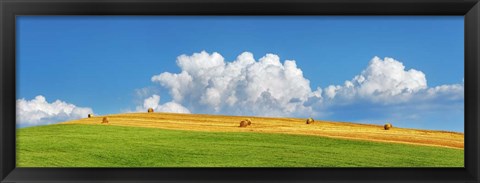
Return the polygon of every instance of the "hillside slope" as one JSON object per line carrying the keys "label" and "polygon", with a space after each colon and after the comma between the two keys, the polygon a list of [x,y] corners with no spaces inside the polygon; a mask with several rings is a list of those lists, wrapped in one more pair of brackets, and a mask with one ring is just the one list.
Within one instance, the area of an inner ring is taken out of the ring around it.
{"label": "hillside slope", "polygon": [[464,150],[449,148],[378,142],[330,138],[317,136],[245,132],[209,132],[178,130],[169,130],[157,128],[131,127],[107,125],[63,124],[49,125],[23,128],[17,130],[17,167],[464,167]]}
{"label": "hillside slope", "polygon": [[[408,129],[395,127],[389,130],[384,130],[382,126],[376,125],[360,124],[341,122],[322,121],[316,120],[314,124],[305,124],[305,119],[291,118],[275,118],[253,117],[231,116],[194,114],[154,113],[128,113],[122,114],[107,115],[109,121],[108,125],[142,127],[181,130],[187,130],[209,132],[248,132],[271,133],[306,135],[373,141],[409,144],[444,147],[460,149],[464,149],[464,134],[453,132],[426,130]],[[98,117],[87,118],[65,122],[61,124],[78,124],[107,125],[101,123],[103,116],[96,116]],[[252,120],[252,125],[245,128],[238,127],[240,121],[248,118]]]}

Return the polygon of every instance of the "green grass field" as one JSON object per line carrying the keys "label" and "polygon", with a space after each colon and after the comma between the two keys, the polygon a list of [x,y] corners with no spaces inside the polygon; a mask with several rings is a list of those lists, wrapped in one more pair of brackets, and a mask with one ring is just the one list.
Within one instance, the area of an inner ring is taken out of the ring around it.
{"label": "green grass field", "polygon": [[167,130],[152,128],[112,126],[108,125],[74,125],[59,124],[25,128],[17,129],[17,167],[24,167],[464,167],[464,151],[458,149],[387,143],[336,139],[313,136],[240,132],[204,132],[173,130]]}

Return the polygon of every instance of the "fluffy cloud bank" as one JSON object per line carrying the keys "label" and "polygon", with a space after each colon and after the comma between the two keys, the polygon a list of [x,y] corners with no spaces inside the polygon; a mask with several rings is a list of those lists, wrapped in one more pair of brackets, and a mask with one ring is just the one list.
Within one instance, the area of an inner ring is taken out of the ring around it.
{"label": "fluffy cloud bank", "polygon": [[[427,88],[427,81],[423,72],[415,70],[416,69],[405,70],[405,66],[402,63],[391,58],[386,58],[382,60],[378,57],[374,57],[370,62],[367,68],[361,72],[361,74],[356,76],[350,81],[345,81],[344,86],[338,86],[330,85],[325,90],[325,94],[328,99],[337,98],[346,98],[348,101],[355,97],[367,99],[378,102],[399,102],[407,100],[411,94],[415,93],[423,89]],[[396,100],[392,100],[392,98],[396,98]]]}
{"label": "fluffy cloud bank", "polygon": [[314,91],[310,86],[310,81],[303,76],[302,70],[298,68],[294,60],[286,60],[281,62],[279,56],[272,54],[268,54],[255,61],[252,53],[244,52],[231,62],[225,61],[223,56],[215,52],[211,54],[204,51],[191,55],[182,55],[178,57],[176,62],[182,72],[176,73],[165,72],[152,77],[151,81],[159,84],[168,90],[172,98],[171,102],[161,105],[159,104],[160,96],[154,95],[144,100],[144,106],[136,107],[144,109],[148,106],[162,110],[179,111],[187,111],[197,113],[216,113],[238,115],[283,116],[320,116],[335,113],[335,109],[344,110],[341,106],[348,106],[361,104],[368,107],[375,106],[399,106],[422,102],[432,106],[439,101],[463,101],[463,83],[457,84],[428,87],[425,73],[414,69],[408,69],[399,61],[389,57],[382,59],[376,56],[371,60],[366,68],[350,80],[345,81],[343,85],[330,85],[323,89],[318,86]]}
{"label": "fluffy cloud bank", "polygon": [[150,108],[154,109],[154,111],[162,112],[179,113],[190,113],[190,111],[186,108],[179,104],[175,102],[168,102],[164,104],[160,104],[160,96],[158,95],[153,95],[150,97],[145,99],[143,103],[143,106],[138,106],[136,110],[139,112],[144,112],[148,110],[148,108]]}
{"label": "fluffy cloud bank", "polygon": [[227,63],[219,53],[210,54],[204,51],[190,56],[182,55],[177,58],[177,64],[182,71],[179,73],[172,73],[166,72],[153,76],[151,80],[168,89],[172,97],[174,102],[184,105],[192,111],[204,113],[222,113],[242,115],[282,116],[293,114],[309,115],[314,112],[311,107],[305,106],[304,104],[310,97],[320,97],[319,92],[312,92],[309,80],[303,77],[303,73],[297,66],[294,60],[287,60],[282,63],[277,55],[272,54],[268,54],[256,61],[251,53],[245,52],[239,55],[235,61]]}
{"label": "fluffy cloud bank", "polygon": [[[325,113],[329,114],[327,117],[334,120],[339,119],[367,123],[373,123],[382,124],[386,121],[393,122],[402,126],[417,127],[431,123],[441,123],[446,126],[439,128],[445,130],[452,130],[463,131],[464,85],[462,81],[462,83],[429,87],[424,73],[418,70],[412,69],[407,69],[401,62],[392,58],[388,58],[381,59],[375,56],[364,70],[350,80],[345,81],[343,85],[330,85],[324,89],[324,100],[320,103],[315,104],[315,110],[321,110]],[[429,129],[437,128],[430,124]]]}
{"label": "fluffy cloud bank", "polygon": [[57,100],[49,104],[44,96],[38,95],[34,99],[30,100],[22,99],[17,99],[16,104],[16,115],[17,125],[24,126],[42,125],[65,121],[70,120],[84,118],[89,114],[93,114],[93,110],[90,108],[82,107],[78,107],[72,104],[63,101]]}
{"label": "fluffy cloud bank", "polygon": [[361,74],[357,75],[351,80],[345,81],[344,85],[331,85],[325,88],[324,97],[327,99],[326,102],[331,101],[337,104],[353,103],[358,101],[375,103],[385,105],[389,105],[416,102],[424,102],[428,100],[442,100],[446,99],[457,100],[463,100],[464,88],[464,84],[443,85],[431,88],[427,87],[427,79],[423,72],[413,69],[406,70],[404,65],[399,61],[387,57],[382,60],[378,57],[374,57],[370,62],[366,69],[361,72]]}

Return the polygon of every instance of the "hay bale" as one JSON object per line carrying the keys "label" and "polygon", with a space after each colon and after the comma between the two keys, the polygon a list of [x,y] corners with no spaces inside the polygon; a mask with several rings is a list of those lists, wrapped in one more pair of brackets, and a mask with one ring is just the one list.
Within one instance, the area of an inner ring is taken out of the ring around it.
{"label": "hay bale", "polygon": [[247,119],[245,121],[248,123],[246,124],[250,126],[252,123],[251,119]]}
{"label": "hay bale", "polygon": [[309,118],[306,120],[306,124],[313,124],[314,123],[314,119],[313,118]]}
{"label": "hay bale", "polygon": [[108,123],[109,121],[107,117],[103,117],[102,121],[102,125],[104,123]]}
{"label": "hay bale", "polygon": [[94,116],[93,114],[88,114],[88,118],[90,118]]}
{"label": "hay bale", "polygon": [[153,108],[148,108],[148,113],[153,113],[154,112]]}
{"label": "hay bale", "polygon": [[248,126],[248,122],[244,120],[245,121],[241,121],[240,124],[239,128],[240,127],[247,127]]}
{"label": "hay bale", "polygon": [[388,130],[392,128],[394,126],[392,124],[388,123],[387,122],[384,126],[384,130]]}

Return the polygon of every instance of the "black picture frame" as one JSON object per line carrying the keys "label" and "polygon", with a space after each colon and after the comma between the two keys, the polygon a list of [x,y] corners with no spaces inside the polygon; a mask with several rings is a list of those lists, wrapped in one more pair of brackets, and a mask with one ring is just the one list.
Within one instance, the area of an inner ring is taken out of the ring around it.
{"label": "black picture frame", "polygon": [[[228,182],[344,182],[459,182],[468,183],[479,182],[480,168],[479,153],[479,110],[480,48],[480,5],[478,0],[274,0],[105,0],[101,1],[83,0],[0,0],[0,29],[1,39],[0,48],[1,63],[0,86],[0,182],[9,182]],[[465,157],[465,168],[15,168],[15,106],[16,100],[15,85],[15,17],[20,15],[359,15],[463,15],[465,19]]]}

